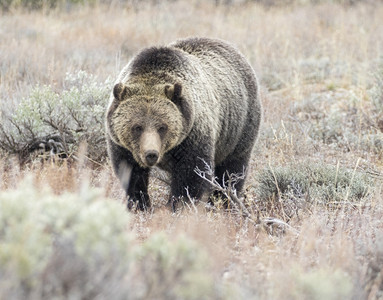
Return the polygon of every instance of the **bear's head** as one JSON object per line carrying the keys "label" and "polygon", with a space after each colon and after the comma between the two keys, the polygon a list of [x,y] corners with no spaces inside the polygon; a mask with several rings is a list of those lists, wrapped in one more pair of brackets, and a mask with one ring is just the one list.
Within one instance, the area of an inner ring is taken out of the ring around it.
{"label": "bear's head", "polygon": [[117,144],[129,150],[139,165],[143,167],[150,167],[159,163],[166,152],[173,148],[182,142],[190,131],[193,123],[193,106],[184,98],[181,84],[163,84],[152,87],[150,92],[138,84],[128,84],[118,83],[114,86],[113,93],[113,99],[109,107],[107,115],[107,125],[109,134],[112,140]]}

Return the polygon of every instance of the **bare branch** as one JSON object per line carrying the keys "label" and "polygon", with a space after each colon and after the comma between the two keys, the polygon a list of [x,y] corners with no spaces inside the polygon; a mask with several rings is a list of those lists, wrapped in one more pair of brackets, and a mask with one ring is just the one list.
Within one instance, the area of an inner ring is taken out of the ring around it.
{"label": "bare branch", "polygon": [[[189,190],[190,189],[186,188],[187,199],[189,200],[194,211],[195,212],[196,212],[197,214],[198,210],[195,204],[195,199],[191,198],[190,193],[189,195]],[[184,203],[189,207],[190,211],[191,209],[190,205],[186,202]]]}
{"label": "bare branch", "polygon": [[195,169],[196,174],[210,184],[213,189],[223,194],[228,200],[232,210],[233,210],[253,224],[256,225],[260,225],[265,228],[268,228],[269,230],[277,227],[279,232],[280,231],[284,232],[287,229],[291,231],[296,234],[299,234],[299,232],[291,226],[285,222],[279,219],[275,218],[266,217],[262,219],[259,218],[259,214],[252,213],[245,204],[242,199],[239,198],[236,191],[235,186],[239,181],[245,179],[245,170],[240,174],[227,174],[229,180],[225,180],[226,175],[223,175],[222,181],[222,185],[217,181],[217,177],[212,176],[214,173],[211,167],[205,162],[204,162],[206,170],[203,171],[197,167]]}

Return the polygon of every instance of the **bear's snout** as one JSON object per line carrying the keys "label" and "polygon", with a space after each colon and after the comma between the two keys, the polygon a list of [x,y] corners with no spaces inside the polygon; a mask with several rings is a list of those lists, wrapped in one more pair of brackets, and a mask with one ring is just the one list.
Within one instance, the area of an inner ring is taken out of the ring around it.
{"label": "bear's snout", "polygon": [[159,157],[159,155],[158,151],[147,151],[145,154],[146,163],[150,166],[152,166],[156,164]]}
{"label": "bear's snout", "polygon": [[146,130],[142,135],[140,141],[140,157],[143,164],[149,167],[153,166],[157,163],[159,162],[160,158],[161,144],[162,145],[160,136],[159,135],[155,130]]}

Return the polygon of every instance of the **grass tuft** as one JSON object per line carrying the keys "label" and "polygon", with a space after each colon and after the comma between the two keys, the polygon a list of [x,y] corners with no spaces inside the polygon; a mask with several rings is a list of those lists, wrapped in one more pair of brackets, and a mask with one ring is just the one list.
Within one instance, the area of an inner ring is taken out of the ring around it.
{"label": "grass tuft", "polygon": [[285,166],[270,167],[260,172],[258,176],[258,180],[257,195],[261,201],[266,201],[272,199],[299,199],[322,205],[333,205],[345,203],[360,203],[368,200],[373,194],[374,182],[369,176],[361,172],[339,167],[328,165],[307,163],[301,164],[292,164]]}

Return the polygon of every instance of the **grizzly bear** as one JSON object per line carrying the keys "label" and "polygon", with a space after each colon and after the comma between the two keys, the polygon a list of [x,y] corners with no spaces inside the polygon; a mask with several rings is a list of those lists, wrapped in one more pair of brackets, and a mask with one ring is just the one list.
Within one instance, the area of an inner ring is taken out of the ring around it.
{"label": "grizzly bear", "polygon": [[[230,174],[242,174],[247,171],[252,150],[258,134],[261,117],[261,106],[259,98],[257,78],[252,68],[240,52],[229,44],[221,40],[204,38],[189,38],[177,41],[165,47],[152,47],[143,50],[133,57],[120,74],[114,86],[106,116],[108,151],[114,171],[120,181],[128,197],[128,207],[137,206],[141,211],[151,206],[148,194],[148,180],[150,168],[155,166],[169,172],[171,181],[171,196],[170,200],[173,210],[178,200],[187,198],[200,199],[214,192],[208,180],[215,176],[221,184],[226,184]],[[205,171],[207,166],[214,170],[214,174],[206,173],[204,179],[195,172],[196,168]],[[236,182],[235,189],[239,193],[243,190],[244,178]]]}

